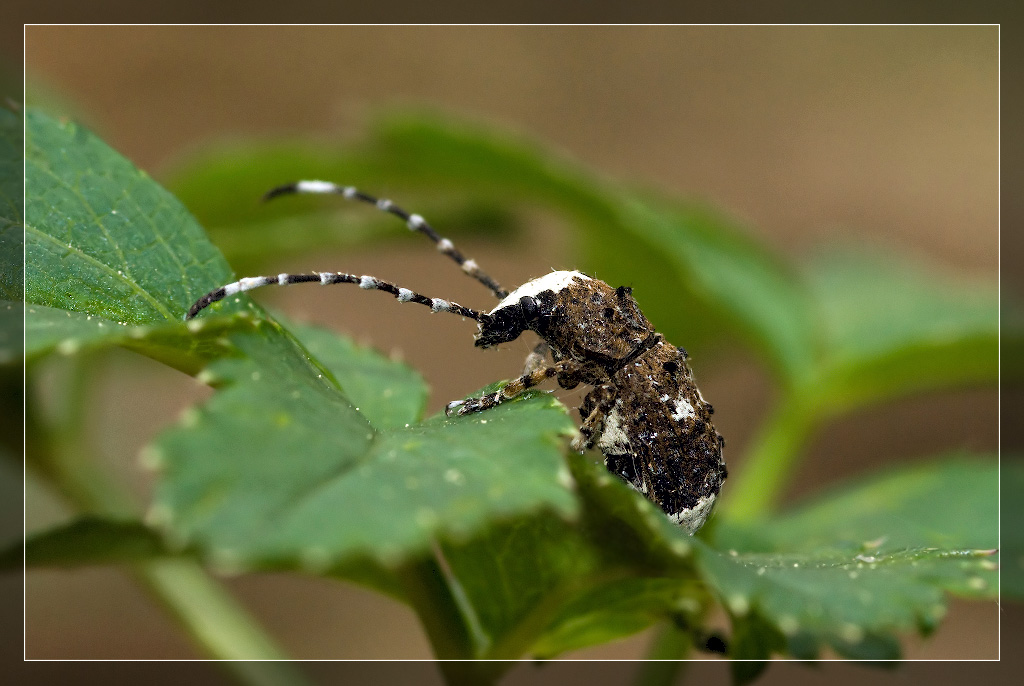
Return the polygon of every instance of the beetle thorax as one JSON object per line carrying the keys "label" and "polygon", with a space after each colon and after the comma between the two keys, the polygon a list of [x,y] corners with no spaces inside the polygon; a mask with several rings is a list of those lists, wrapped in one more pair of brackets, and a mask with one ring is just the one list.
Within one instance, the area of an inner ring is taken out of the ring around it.
{"label": "beetle thorax", "polygon": [[654,331],[635,302],[628,287],[613,288],[604,282],[575,271],[556,271],[522,285],[507,296],[490,313],[492,323],[482,325],[476,344],[483,347],[514,339],[526,329],[533,330],[549,343],[556,357],[601,362],[624,358]]}

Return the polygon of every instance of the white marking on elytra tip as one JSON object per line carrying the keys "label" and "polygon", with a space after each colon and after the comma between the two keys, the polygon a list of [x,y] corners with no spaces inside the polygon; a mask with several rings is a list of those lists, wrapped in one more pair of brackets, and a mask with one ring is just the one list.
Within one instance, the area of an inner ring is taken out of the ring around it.
{"label": "white marking on elytra tip", "polygon": [[449,311],[451,308],[451,303],[445,300],[438,298],[433,298],[431,302],[431,311],[435,313],[441,311]]}
{"label": "white marking on elytra tip", "polygon": [[392,201],[383,198],[377,200],[376,205],[380,210],[386,211],[393,207]]}
{"label": "white marking on elytra tip", "polygon": [[278,274],[277,281],[278,285],[287,285],[288,281],[288,277],[289,275],[285,273]]}
{"label": "white marking on elytra tip", "polygon": [[331,279],[334,275],[333,273],[323,272],[324,273],[319,273],[320,281],[322,285],[329,285]]}
{"label": "white marking on elytra tip", "polygon": [[469,259],[464,261],[461,267],[464,272],[471,273],[479,270],[478,264],[472,259]]}
{"label": "white marking on elytra tip", "polygon": [[426,222],[423,217],[417,214],[412,214],[407,221],[407,225],[410,230],[417,230],[421,229],[426,226]]}
{"label": "white marking on elytra tip", "polygon": [[528,296],[535,296],[544,291],[551,291],[558,292],[569,286],[576,279],[588,281],[592,279],[578,271],[554,271],[550,273],[521,285],[502,300],[489,314],[493,314],[504,307],[518,303],[521,297]]}
{"label": "white marking on elytra tip", "polygon": [[362,275],[358,284],[361,289],[373,289],[377,288],[378,284],[378,280],[372,276]]}
{"label": "white marking on elytra tip", "polygon": [[454,246],[452,242],[446,238],[441,238],[437,244],[437,250],[443,252],[449,252],[453,250]]}
{"label": "white marking on elytra tip", "polygon": [[716,500],[716,495],[713,494],[699,499],[697,503],[694,507],[681,510],[680,512],[674,513],[668,515],[669,519],[674,523],[679,525],[691,535],[695,533],[706,521]]}
{"label": "white marking on elytra tip", "polygon": [[397,298],[398,302],[406,302],[411,301],[414,295],[414,292],[408,289],[404,288],[399,288],[399,292]]}
{"label": "white marking on elytra tip", "polygon": [[317,180],[310,180],[306,181],[301,181],[296,184],[296,190],[301,193],[331,193],[336,192],[337,186],[329,182]]}

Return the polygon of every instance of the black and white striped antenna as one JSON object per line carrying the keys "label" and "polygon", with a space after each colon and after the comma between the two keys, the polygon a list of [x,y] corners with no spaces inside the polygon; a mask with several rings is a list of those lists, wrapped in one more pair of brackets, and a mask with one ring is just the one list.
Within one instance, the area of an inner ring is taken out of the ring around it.
{"label": "black and white striped antenna", "polygon": [[442,237],[419,214],[411,214],[388,199],[374,197],[350,186],[341,186],[327,181],[309,180],[287,184],[273,189],[264,195],[263,199],[268,200],[289,194],[336,194],[348,199],[372,205],[401,219],[410,230],[421,233],[434,242],[439,252],[447,256],[458,264],[462,271],[484,285],[500,300],[507,296],[509,292],[504,289],[491,277],[482,271],[474,260],[465,258],[449,239]]}
{"label": "black and white striped antenna", "polygon": [[[357,284],[361,289],[380,290],[390,293],[401,302],[413,302],[430,307],[433,312],[449,312],[481,322],[488,320],[488,314],[439,298],[431,298],[372,276],[350,274],[339,272],[315,272],[307,274],[279,274],[275,276],[247,277],[212,290],[194,303],[185,316],[186,320],[194,318],[199,312],[211,304],[232,295],[265,286],[316,282],[326,285],[344,283]],[[340,186],[329,182],[312,180],[292,183],[274,188],[264,195],[264,201],[290,194],[333,194],[372,205],[403,220],[410,230],[421,233],[432,240],[439,251],[457,263],[464,272],[485,286],[499,299],[503,299],[509,294],[493,278],[481,271],[475,261],[462,255],[449,239],[441,237],[420,215],[409,213],[389,200],[377,198],[349,186]]]}

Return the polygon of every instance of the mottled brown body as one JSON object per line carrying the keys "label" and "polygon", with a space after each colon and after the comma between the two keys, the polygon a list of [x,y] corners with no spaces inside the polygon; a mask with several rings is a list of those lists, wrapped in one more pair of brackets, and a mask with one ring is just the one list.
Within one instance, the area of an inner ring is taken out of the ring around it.
{"label": "mottled brown body", "polygon": [[674,521],[693,533],[705,523],[727,473],[722,456],[723,440],[711,423],[712,406],[704,401],[694,381],[685,352],[665,341],[653,328],[626,287],[615,288],[577,272],[555,272],[516,289],[489,314],[493,319],[481,323],[476,345],[485,347],[514,339],[527,328],[540,334],[556,365],[547,368],[535,353],[523,376],[490,396],[451,404],[462,414],[486,409],[552,376],[566,389],[582,383],[594,386],[579,409],[584,422],[572,447],[582,451],[595,445],[604,454],[606,467],[660,507]]}
{"label": "mottled brown body", "polygon": [[[601,433],[595,444],[605,456],[606,468],[632,485],[679,523],[697,529],[705,520],[727,474],[722,455],[723,441],[711,422],[712,406],[704,401],[694,382],[683,351],[663,340],[613,376],[612,382],[617,389],[617,397],[605,417]],[[588,397],[580,411],[585,415],[590,412],[592,401]]]}

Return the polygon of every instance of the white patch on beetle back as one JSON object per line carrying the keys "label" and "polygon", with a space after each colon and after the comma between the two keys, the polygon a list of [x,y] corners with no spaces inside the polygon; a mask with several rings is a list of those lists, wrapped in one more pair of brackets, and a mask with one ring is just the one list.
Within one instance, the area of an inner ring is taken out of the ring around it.
{"label": "white patch on beetle back", "polygon": [[407,221],[407,225],[410,230],[418,230],[426,226],[426,222],[422,216],[417,214],[412,214]]}
{"label": "white patch on beetle back", "polygon": [[325,272],[319,274],[320,278],[321,285],[327,285],[332,282],[330,281],[333,275],[332,273]]}
{"label": "white patch on beetle back", "polygon": [[368,290],[377,288],[378,282],[376,278],[368,275],[361,276],[358,284],[360,288]]}
{"label": "white patch on beetle back", "polygon": [[301,181],[296,184],[296,190],[301,193],[319,193],[323,194],[336,192],[338,187],[334,183],[316,180],[310,180],[308,181]]}
{"label": "white patch on beetle back", "polygon": [[448,311],[451,309],[451,305],[448,301],[438,298],[433,298],[431,302],[431,311],[435,313],[441,311]]}
{"label": "white patch on beetle back", "polygon": [[518,303],[523,296],[535,296],[544,291],[551,291],[558,292],[569,286],[577,278],[582,280],[589,281],[589,277],[577,271],[555,271],[533,280],[520,286],[503,299],[489,314],[493,314],[504,307]]}
{"label": "white patch on beetle back", "polygon": [[454,248],[453,242],[446,238],[441,238],[437,243],[437,250],[443,252],[451,252]]}
{"label": "white patch on beetle back", "polygon": [[615,405],[606,415],[603,428],[597,446],[602,453],[617,455],[631,452],[629,437],[623,426],[621,408],[621,400],[617,400]]}
{"label": "white patch on beetle back", "polygon": [[685,393],[681,393],[674,402],[674,410],[672,416],[673,419],[677,421],[681,421],[687,418],[691,418],[696,416],[695,410],[686,397]]}
{"label": "white patch on beetle back", "polygon": [[414,292],[408,289],[404,288],[399,288],[399,293],[396,299],[400,302],[409,302],[414,297]]}
{"label": "white patch on beetle back", "polygon": [[688,534],[693,535],[706,521],[716,500],[716,495],[712,494],[708,496],[700,498],[694,507],[681,510],[680,512],[668,514],[669,519],[686,530]]}

